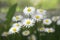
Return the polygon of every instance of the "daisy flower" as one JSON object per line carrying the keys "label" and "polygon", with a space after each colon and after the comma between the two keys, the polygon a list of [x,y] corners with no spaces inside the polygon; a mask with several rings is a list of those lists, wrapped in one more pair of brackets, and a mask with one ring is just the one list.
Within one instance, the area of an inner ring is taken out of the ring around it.
{"label": "daisy flower", "polygon": [[12,21],[18,21],[22,20],[23,16],[19,15],[18,16],[14,16],[12,19]]}
{"label": "daisy flower", "polygon": [[22,32],[23,37],[24,36],[28,36],[30,33],[30,31],[28,30],[26,30]]}
{"label": "daisy flower", "polygon": [[55,31],[54,28],[45,28],[45,32],[51,33]]}
{"label": "daisy flower", "polygon": [[43,24],[48,25],[50,25],[52,23],[51,19],[44,19],[43,22]]}
{"label": "daisy flower", "polygon": [[57,23],[57,25],[60,25],[60,20],[58,20]]}
{"label": "daisy flower", "polygon": [[46,15],[46,10],[41,9],[37,9],[37,13],[44,15]]}
{"label": "daisy flower", "polygon": [[30,15],[34,14],[35,10],[35,8],[33,7],[25,7],[23,11],[25,15]]}
{"label": "daisy flower", "polygon": [[52,21],[56,22],[56,21],[60,19],[60,16],[53,16],[52,19]]}
{"label": "daisy flower", "polygon": [[18,33],[20,29],[21,28],[16,27],[12,27],[10,28],[8,33],[11,34],[18,32],[16,33]]}
{"label": "daisy flower", "polygon": [[39,14],[36,14],[31,17],[36,21],[41,21],[42,18],[43,20],[43,15]]}
{"label": "daisy flower", "polygon": [[20,27],[24,25],[20,22],[16,23],[15,23],[11,26],[13,27],[17,27],[22,28]]}
{"label": "daisy flower", "polygon": [[27,27],[29,28],[30,27],[34,25],[35,21],[32,19],[27,18],[27,19],[22,20],[22,24]]}
{"label": "daisy flower", "polygon": [[45,28],[44,27],[40,27],[39,29],[38,27],[38,31],[43,32],[44,32]]}

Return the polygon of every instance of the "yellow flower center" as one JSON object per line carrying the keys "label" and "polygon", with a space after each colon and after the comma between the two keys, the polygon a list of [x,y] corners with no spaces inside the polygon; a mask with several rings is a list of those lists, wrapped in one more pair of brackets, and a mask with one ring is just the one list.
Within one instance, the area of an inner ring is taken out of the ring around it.
{"label": "yellow flower center", "polygon": [[13,31],[16,32],[16,28],[13,28]]}
{"label": "yellow flower center", "polygon": [[47,24],[49,21],[50,20],[46,20]]}
{"label": "yellow flower center", "polygon": [[40,16],[35,16],[37,20],[38,18],[39,20]]}
{"label": "yellow flower center", "polygon": [[26,30],[25,34],[29,33],[27,32]]}
{"label": "yellow flower center", "polygon": [[40,30],[44,30],[44,28],[40,28]]}
{"label": "yellow flower center", "polygon": [[48,31],[49,32],[51,32],[50,28]]}
{"label": "yellow flower center", "polygon": [[27,19],[26,24],[30,24],[31,23],[29,19],[28,21]]}
{"label": "yellow flower center", "polygon": [[31,8],[27,8],[29,9],[26,11],[30,12],[31,10]]}
{"label": "yellow flower center", "polygon": [[19,24],[16,24],[16,26],[19,26]]}
{"label": "yellow flower center", "polygon": [[40,12],[43,12],[43,9],[40,9]]}
{"label": "yellow flower center", "polygon": [[19,18],[17,15],[16,17],[17,21]]}

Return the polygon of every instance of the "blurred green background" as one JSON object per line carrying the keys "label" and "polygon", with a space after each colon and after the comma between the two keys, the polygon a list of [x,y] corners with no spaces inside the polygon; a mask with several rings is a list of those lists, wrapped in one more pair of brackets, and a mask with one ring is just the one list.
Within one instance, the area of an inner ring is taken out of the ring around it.
{"label": "blurred green background", "polygon": [[60,9],[60,0],[0,0],[0,12],[2,13],[6,13],[8,11],[9,7],[16,3],[18,3],[18,5],[16,9],[17,12],[22,12],[22,9],[27,6],[34,6],[36,8],[42,8],[48,10],[56,9]]}

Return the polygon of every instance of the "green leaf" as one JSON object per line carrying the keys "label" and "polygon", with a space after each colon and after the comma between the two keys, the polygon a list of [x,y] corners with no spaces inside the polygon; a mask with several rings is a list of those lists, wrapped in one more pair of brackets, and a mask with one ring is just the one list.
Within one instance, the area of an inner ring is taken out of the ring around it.
{"label": "green leaf", "polygon": [[6,20],[5,23],[7,27],[8,30],[11,23],[12,18],[14,15],[16,11],[17,3],[15,4],[9,8],[9,10],[6,16]]}

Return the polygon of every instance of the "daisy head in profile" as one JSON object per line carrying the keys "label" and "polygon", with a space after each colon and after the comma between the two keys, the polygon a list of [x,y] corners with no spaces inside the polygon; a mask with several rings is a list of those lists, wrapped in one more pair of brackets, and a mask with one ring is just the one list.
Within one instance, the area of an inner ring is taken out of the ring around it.
{"label": "daisy head in profile", "polygon": [[60,19],[60,16],[53,16],[52,19],[52,21],[56,22],[56,21]]}
{"label": "daisy head in profile", "polygon": [[60,20],[58,20],[57,23],[57,25],[60,25]]}
{"label": "daisy head in profile", "polygon": [[24,36],[28,36],[30,33],[30,31],[28,30],[26,30],[22,32],[23,37]]}
{"label": "daisy head in profile", "polygon": [[17,15],[19,16],[14,16],[12,19],[12,21],[20,21],[24,18],[23,17],[22,15]]}
{"label": "daisy head in profile", "polygon": [[56,30],[53,28],[45,28],[45,32],[50,33],[52,33]]}
{"label": "daisy head in profile", "polygon": [[3,31],[2,36],[6,36],[5,37],[9,35],[8,32],[4,32]]}
{"label": "daisy head in profile", "polygon": [[37,29],[39,30],[37,31],[44,32],[45,28],[46,27],[41,27]]}
{"label": "daisy head in profile", "polygon": [[26,15],[30,15],[34,14],[35,10],[35,8],[33,7],[25,7],[23,11],[24,14]]}
{"label": "daisy head in profile", "polygon": [[50,25],[52,23],[51,19],[44,19],[43,22],[43,24],[48,25]]}
{"label": "daisy head in profile", "polygon": [[20,29],[19,27],[11,27],[9,30],[8,34],[9,32],[9,34],[18,33]]}
{"label": "daisy head in profile", "polygon": [[11,26],[14,27],[19,27],[20,28],[24,25],[20,22],[16,23],[15,23]]}
{"label": "daisy head in profile", "polygon": [[26,18],[28,19],[23,19],[22,22],[23,25],[29,28],[30,27],[34,25],[35,21],[32,19]]}
{"label": "daisy head in profile", "polygon": [[42,9],[37,9],[37,13],[44,15],[46,15],[46,10]]}
{"label": "daisy head in profile", "polygon": [[37,22],[42,20],[43,19],[43,15],[39,14],[34,14],[36,15],[32,15],[32,17],[36,22],[37,20]]}

